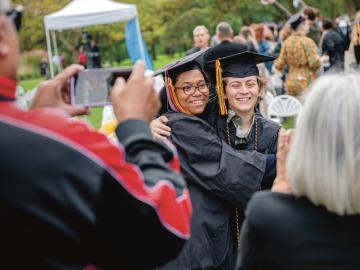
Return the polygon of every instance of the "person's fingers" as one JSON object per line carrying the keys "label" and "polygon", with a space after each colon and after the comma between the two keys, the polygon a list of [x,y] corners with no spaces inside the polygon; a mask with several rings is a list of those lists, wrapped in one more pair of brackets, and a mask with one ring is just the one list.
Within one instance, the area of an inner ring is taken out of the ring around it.
{"label": "person's fingers", "polygon": [[166,132],[171,132],[171,128],[169,126],[162,124],[160,124],[162,125],[158,127],[161,128],[163,130],[168,131]]}
{"label": "person's fingers", "polygon": [[121,77],[120,77],[116,79],[114,86],[111,92],[111,98],[112,102],[116,100],[116,99],[123,90],[126,84],[125,80]]}
{"label": "person's fingers", "polygon": [[169,137],[171,134],[169,131],[159,128],[154,128],[154,133],[167,137]]}
{"label": "person's fingers", "polygon": [[86,107],[81,106],[77,106],[65,105],[64,108],[67,113],[72,116],[77,116],[88,115],[90,114],[90,110]]}
{"label": "person's fingers", "polygon": [[141,60],[137,61],[133,68],[133,70],[129,78],[129,80],[136,80],[144,77],[145,68],[146,68],[145,62]]}
{"label": "person's fingers", "polygon": [[153,133],[154,138],[157,140],[161,139],[160,140],[166,139],[166,137],[160,135],[155,133]]}
{"label": "person's fingers", "polygon": [[293,142],[295,130],[294,129],[290,129],[287,131],[288,135],[288,142],[290,148]]}
{"label": "person's fingers", "polygon": [[278,149],[280,150],[284,147],[287,140],[286,137],[286,130],[282,128],[281,128],[279,132],[278,141]]}
{"label": "person's fingers", "polygon": [[158,119],[161,123],[166,124],[168,122],[168,118],[166,116],[162,115],[163,116],[158,117]]}
{"label": "person's fingers", "polygon": [[171,132],[171,128],[165,124],[161,123],[162,122],[158,122],[157,127],[158,128],[166,131]]}
{"label": "person's fingers", "polygon": [[76,74],[84,70],[84,68],[82,65],[74,64],[73,64],[68,67],[62,72],[57,75],[54,79],[58,83],[62,85],[66,85],[64,84],[67,83],[68,80]]}

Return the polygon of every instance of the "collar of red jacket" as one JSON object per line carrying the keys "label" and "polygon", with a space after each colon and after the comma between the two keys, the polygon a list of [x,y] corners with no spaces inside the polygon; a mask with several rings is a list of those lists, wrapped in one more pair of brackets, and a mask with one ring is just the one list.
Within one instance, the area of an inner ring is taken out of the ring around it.
{"label": "collar of red jacket", "polygon": [[1,76],[0,77],[0,97],[3,97],[11,99],[15,99],[16,91],[16,81],[13,80],[7,77]]}

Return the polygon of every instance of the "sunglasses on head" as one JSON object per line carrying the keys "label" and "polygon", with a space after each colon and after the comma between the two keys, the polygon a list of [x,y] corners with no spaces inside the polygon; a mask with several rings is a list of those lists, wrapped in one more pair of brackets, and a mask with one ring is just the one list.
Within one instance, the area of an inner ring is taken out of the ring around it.
{"label": "sunglasses on head", "polygon": [[21,27],[21,21],[23,9],[24,8],[20,5],[14,8],[9,11],[6,12],[6,15],[12,19],[16,29],[19,31]]}

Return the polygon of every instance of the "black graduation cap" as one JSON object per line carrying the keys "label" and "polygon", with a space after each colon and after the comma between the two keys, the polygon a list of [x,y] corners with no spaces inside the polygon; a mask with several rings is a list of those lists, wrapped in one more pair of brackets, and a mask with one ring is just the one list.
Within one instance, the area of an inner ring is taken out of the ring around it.
{"label": "black graduation cap", "polygon": [[293,30],[296,30],[299,25],[306,20],[302,13],[297,13],[293,15],[289,18],[289,19],[286,24],[290,25]]}
{"label": "black graduation cap", "polygon": [[173,80],[178,74],[194,69],[198,69],[202,70],[203,60],[203,56],[209,48],[193,53],[182,58],[174,61],[169,64],[166,65],[158,70],[154,72],[153,76],[156,76],[161,74],[165,75],[169,75]]}
{"label": "black graduation cap", "polygon": [[275,60],[276,58],[271,56],[260,54],[247,50],[242,52],[229,55],[220,58],[216,58],[216,55],[212,55],[212,60],[204,62],[204,66],[209,70],[209,69],[213,71],[212,77],[215,75],[218,94],[219,103],[220,109],[220,115],[227,115],[227,107],[226,109],[224,94],[222,78],[225,77],[229,77],[242,78],[252,76],[259,76],[259,71],[256,64]]}
{"label": "black graduation cap", "polygon": [[[167,97],[169,105],[171,110],[184,113],[191,114],[188,110],[182,107],[175,94],[175,90],[173,84],[177,76],[182,73],[190,70],[197,69],[202,72],[203,62],[203,54],[209,49],[205,49],[186,56],[173,62],[154,72],[153,76],[156,76],[162,74],[164,78]],[[205,74],[204,75],[204,76],[207,81]]]}
{"label": "black graduation cap", "polygon": [[204,63],[204,66],[214,69],[216,68],[216,60],[219,60],[221,65],[222,71],[222,77],[231,77],[242,78],[252,76],[259,76],[259,71],[257,67],[257,64],[261,63],[275,60],[277,58],[270,56],[256,53],[248,50],[243,52],[237,53],[220,58],[209,61]]}

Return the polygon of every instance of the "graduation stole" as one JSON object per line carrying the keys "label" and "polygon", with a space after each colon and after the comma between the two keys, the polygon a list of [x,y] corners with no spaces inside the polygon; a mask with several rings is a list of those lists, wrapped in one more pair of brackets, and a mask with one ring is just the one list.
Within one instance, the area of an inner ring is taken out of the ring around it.
{"label": "graduation stole", "polygon": [[168,73],[168,71],[166,71],[165,78],[166,82],[165,83],[168,102],[170,106],[171,110],[175,111],[176,112],[180,112],[192,115],[192,113],[187,109],[182,106],[179,101],[176,95],[175,91],[175,87],[174,87],[171,79]]}

